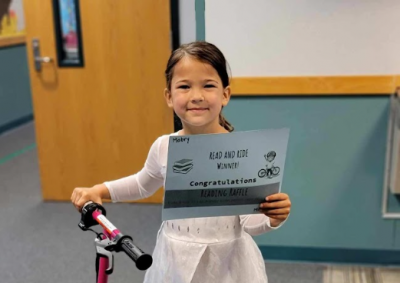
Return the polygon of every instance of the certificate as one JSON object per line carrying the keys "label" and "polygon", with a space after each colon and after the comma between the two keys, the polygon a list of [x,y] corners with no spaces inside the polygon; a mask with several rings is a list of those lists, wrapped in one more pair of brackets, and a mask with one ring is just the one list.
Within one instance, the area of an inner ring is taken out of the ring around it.
{"label": "certificate", "polygon": [[215,134],[179,136],[169,136],[168,158],[162,216],[162,220],[203,217],[238,215],[259,213],[259,204],[265,201],[266,196],[280,192],[283,178],[287,147],[289,136],[289,128],[273,129]]}

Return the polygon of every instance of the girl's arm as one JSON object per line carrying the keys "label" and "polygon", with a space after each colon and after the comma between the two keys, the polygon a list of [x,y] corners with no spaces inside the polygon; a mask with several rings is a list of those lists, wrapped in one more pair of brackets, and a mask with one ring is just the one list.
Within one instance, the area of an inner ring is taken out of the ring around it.
{"label": "girl's arm", "polygon": [[139,172],[133,175],[116,180],[115,181],[105,182],[103,186],[107,188],[111,199],[113,202],[129,200],[135,200],[148,197],[155,193],[163,184],[164,179],[161,173],[161,166],[159,160],[159,149],[161,141],[161,136],[153,144],[149,152],[144,168]]}
{"label": "girl's arm", "polygon": [[104,186],[108,188],[109,194],[112,201],[114,202],[130,200],[136,200],[146,198],[150,196],[156,192],[163,184],[163,179],[153,176],[144,168],[136,174],[110,182],[105,182]]}
{"label": "girl's arm", "polygon": [[251,235],[254,236],[260,235],[264,233],[268,232],[272,230],[275,230],[282,226],[286,220],[280,223],[278,226],[274,227],[271,224],[270,218],[267,216],[263,214],[251,214],[249,215],[241,215],[240,217],[240,221],[245,231]]}

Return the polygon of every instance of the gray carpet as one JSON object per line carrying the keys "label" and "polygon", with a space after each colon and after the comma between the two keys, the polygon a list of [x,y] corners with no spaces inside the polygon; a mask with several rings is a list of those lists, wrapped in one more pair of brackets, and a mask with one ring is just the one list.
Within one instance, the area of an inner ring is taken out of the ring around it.
{"label": "gray carpet", "polygon": [[[19,283],[23,282],[36,283],[55,282],[59,283],[76,282],[95,282],[95,253],[93,241],[95,236],[92,232],[82,232],[77,225],[80,219],[80,215],[70,203],[62,203],[42,202],[36,148],[32,149],[12,158],[9,155],[35,142],[33,123],[24,126],[0,136],[0,243],[0,283]],[[108,204],[104,205],[110,220],[124,233],[132,235],[136,244],[146,252],[152,252],[155,244],[157,231],[161,222],[161,205],[125,204]],[[323,283],[323,275],[324,265],[305,264],[266,263],[270,283]],[[125,254],[119,253],[115,255],[115,267],[114,272],[109,279],[109,283],[143,282],[144,272],[136,269],[134,265]]]}

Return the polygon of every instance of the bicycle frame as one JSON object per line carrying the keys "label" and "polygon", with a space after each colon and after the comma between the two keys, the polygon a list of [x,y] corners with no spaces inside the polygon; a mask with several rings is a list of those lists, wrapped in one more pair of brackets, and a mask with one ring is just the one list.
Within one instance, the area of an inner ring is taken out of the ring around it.
{"label": "bicycle frame", "polygon": [[[97,283],[108,283],[108,275],[106,272],[107,269],[109,265],[109,261],[108,258],[104,257],[100,257],[99,260],[99,265],[97,273]],[[106,236],[102,236],[104,240],[107,236],[109,239],[110,235],[105,228],[103,229],[103,234]]]}
{"label": "bicycle frame", "polygon": [[108,259],[104,258],[100,258],[100,262],[98,274],[97,281],[97,283],[108,283],[108,276],[105,272],[106,266],[108,266]]}

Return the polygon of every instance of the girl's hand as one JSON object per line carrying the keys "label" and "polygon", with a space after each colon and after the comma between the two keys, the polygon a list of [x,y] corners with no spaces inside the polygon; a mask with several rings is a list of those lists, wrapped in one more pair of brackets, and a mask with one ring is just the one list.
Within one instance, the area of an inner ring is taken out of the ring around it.
{"label": "girl's hand", "polygon": [[82,211],[83,205],[89,201],[92,201],[99,204],[102,204],[101,192],[97,186],[95,186],[91,188],[85,188],[79,187],[74,189],[73,194],[72,192],[71,200],[73,204],[80,213]]}
{"label": "girl's hand", "polygon": [[278,226],[282,222],[287,219],[290,212],[291,206],[291,202],[288,195],[284,193],[277,193],[266,197],[266,202],[260,204],[260,211],[270,218],[271,226],[274,227]]}

